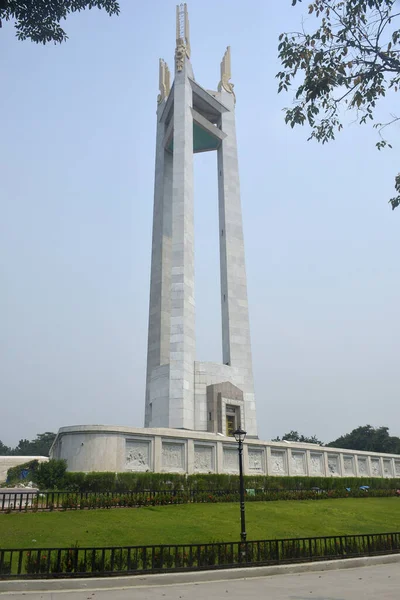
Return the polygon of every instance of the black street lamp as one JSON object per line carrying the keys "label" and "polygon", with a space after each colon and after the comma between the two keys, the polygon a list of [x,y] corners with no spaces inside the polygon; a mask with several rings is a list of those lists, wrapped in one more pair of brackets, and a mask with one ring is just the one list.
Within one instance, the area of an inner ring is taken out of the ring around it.
{"label": "black street lamp", "polygon": [[243,443],[246,436],[246,432],[239,427],[234,433],[234,437],[238,443],[239,461],[239,472],[240,494],[240,502],[241,524],[241,541],[246,542],[245,512],[244,495],[243,463]]}

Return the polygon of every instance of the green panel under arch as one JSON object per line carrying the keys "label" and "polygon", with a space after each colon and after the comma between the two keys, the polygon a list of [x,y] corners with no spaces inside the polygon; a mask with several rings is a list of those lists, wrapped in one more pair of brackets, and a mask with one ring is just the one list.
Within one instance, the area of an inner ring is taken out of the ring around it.
{"label": "green panel under arch", "polygon": [[[220,143],[220,139],[216,137],[195,122],[193,122],[193,153],[199,152],[210,151],[218,149]],[[173,136],[172,136],[167,148],[169,151],[173,152]]]}

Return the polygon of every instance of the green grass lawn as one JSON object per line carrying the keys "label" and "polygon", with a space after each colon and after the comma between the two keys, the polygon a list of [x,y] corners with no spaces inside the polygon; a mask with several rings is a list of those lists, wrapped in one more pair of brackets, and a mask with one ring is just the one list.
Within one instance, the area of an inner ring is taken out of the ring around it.
{"label": "green grass lawn", "polygon": [[[140,508],[42,513],[0,514],[0,548],[34,547],[65,547],[77,542],[82,546],[175,544],[238,540],[240,531],[239,504],[220,503],[216,504],[199,504]],[[248,539],[257,539],[344,534],[389,532],[400,531],[400,498],[370,498],[356,499],[348,498],[331,500],[307,501],[250,502],[246,506],[246,515]]]}

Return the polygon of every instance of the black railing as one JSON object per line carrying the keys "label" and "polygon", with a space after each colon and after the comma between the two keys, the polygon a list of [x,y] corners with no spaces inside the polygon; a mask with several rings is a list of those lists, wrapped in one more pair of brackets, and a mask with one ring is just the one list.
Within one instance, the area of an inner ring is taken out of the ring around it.
{"label": "black railing", "polygon": [[[174,504],[194,503],[235,502],[239,501],[239,491],[223,490],[204,490],[191,489],[187,490],[151,490],[116,492],[79,492],[57,491],[47,492],[13,491],[0,492],[0,512],[11,512],[92,509],[101,508],[119,508]],[[346,497],[363,497],[372,496],[377,497],[400,496],[400,491],[395,489],[372,489],[368,490],[354,489],[349,491],[344,488],[343,490],[293,490],[271,489],[246,489],[246,501],[257,501],[323,499]]]}
{"label": "black railing", "polygon": [[400,532],[392,533],[270,540],[184,545],[167,545],[95,548],[91,547],[16,549],[0,549],[0,579],[25,578],[46,578],[159,573],[160,572],[231,568],[242,566],[257,566],[327,560],[400,553]]}
{"label": "black railing", "polygon": [[182,490],[152,490],[109,492],[85,492],[55,491],[47,492],[31,491],[15,492],[11,491],[0,492],[0,512],[4,512],[34,510],[42,511],[55,510],[109,508],[146,506],[154,504],[176,504],[196,502],[208,502],[218,499],[236,500],[237,492],[215,491]]}

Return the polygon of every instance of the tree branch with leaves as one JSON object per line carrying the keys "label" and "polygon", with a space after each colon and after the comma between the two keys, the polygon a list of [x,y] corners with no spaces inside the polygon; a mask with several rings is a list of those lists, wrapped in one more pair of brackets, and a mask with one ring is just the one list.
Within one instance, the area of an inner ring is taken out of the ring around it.
{"label": "tree branch with leaves", "polygon": [[[355,111],[357,120],[361,125],[374,121],[374,115],[378,102],[386,97],[389,90],[398,91],[400,78],[400,29],[395,27],[400,25],[399,1],[394,0],[314,0],[308,7],[309,18],[300,31],[280,34],[279,39],[278,54],[283,69],[277,74],[279,92],[295,89],[294,106],[285,109],[285,121],[291,126],[308,124],[311,128],[310,138],[323,143],[335,139],[335,134],[343,128],[342,115],[344,109]],[[376,144],[378,150],[392,146],[382,134],[387,127],[400,120],[400,116],[392,115],[386,123],[373,123],[380,136]],[[400,174],[395,177],[396,196],[388,200],[393,209],[400,205]],[[317,18],[317,28],[310,32],[304,28],[313,18]],[[292,0],[293,7],[303,0]]]}
{"label": "tree branch with leaves", "polygon": [[67,40],[68,36],[60,24],[71,13],[93,8],[104,9],[110,16],[120,14],[119,3],[115,0],[0,0],[0,28],[3,21],[15,20],[16,35],[19,40],[31,39],[31,41],[44,44],[49,42],[60,43]]}

